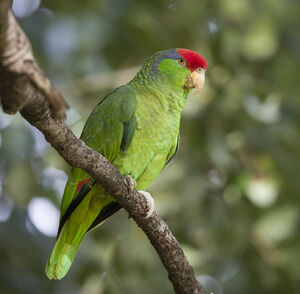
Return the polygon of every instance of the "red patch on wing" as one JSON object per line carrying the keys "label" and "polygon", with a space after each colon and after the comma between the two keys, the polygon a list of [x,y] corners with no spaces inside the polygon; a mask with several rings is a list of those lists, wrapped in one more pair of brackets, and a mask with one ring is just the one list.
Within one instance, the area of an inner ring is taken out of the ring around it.
{"label": "red patch on wing", "polygon": [[178,49],[177,53],[178,53],[184,58],[186,62],[186,66],[191,72],[200,67],[204,69],[207,69],[207,63],[205,59],[202,56],[195,52],[191,50],[185,49]]}
{"label": "red patch on wing", "polygon": [[89,179],[85,179],[83,180],[78,182],[78,184],[76,188],[76,192],[79,192],[83,185],[84,184],[88,182],[91,178],[87,178]]}

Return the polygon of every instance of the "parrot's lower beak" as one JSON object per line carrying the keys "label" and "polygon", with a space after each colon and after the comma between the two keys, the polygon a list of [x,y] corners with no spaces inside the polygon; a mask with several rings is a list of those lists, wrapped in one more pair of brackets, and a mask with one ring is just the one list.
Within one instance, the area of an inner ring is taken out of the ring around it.
{"label": "parrot's lower beak", "polygon": [[184,87],[187,88],[194,88],[196,89],[196,93],[200,91],[204,84],[205,80],[205,70],[202,68],[196,68],[192,73],[188,75],[185,81]]}

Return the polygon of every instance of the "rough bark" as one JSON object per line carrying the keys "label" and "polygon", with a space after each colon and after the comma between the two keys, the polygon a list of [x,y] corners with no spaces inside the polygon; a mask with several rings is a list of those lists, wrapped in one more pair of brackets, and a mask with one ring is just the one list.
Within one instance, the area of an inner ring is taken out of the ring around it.
{"label": "rough bark", "polygon": [[176,293],[195,294],[205,294],[203,288],[195,277],[194,273],[177,241],[166,224],[155,211],[149,218],[145,218],[149,208],[144,196],[131,189],[128,178],[122,176],[116,168],[101,155],[88,147],[74,135],[70,128],[64,123],[65,112],[68,106],[61,95],[55,89],[49,80],[38,67],[34,59],[30,42],[18,23],[10,9],[11,1],[7,0],[0,0],[0,96],[3,109],[6,113],[15,114],[18,110],[24,118],[43,133],[46,139],[70,165],[78,167],[87,172],[101,184],[109,194],[117,200],[145,233],[159,255],[168,273]]}

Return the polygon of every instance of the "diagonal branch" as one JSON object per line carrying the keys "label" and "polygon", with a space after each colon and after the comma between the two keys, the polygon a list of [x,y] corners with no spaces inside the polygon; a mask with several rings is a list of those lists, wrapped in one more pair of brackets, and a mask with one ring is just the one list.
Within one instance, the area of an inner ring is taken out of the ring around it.
{"label": "diagonal branch", "polygon": [[195,277],[194,273],[177,241],[164,221],[163,221],[155,211],[149,218],[145,218],[148,209],[148,205],[143,195],[139,194],[136,190],[132,191],[127,178],[121,175],[117,169],[103,156],[86,146],[84,142],[78,139],[62,119],[68,106],[60,94],[54,88],[49,80],[38,67],[33,56],[31,45],[27,37],[17,22],[10,9],[10,0],[0,0],[0,96],[4,112],[13,114],[19,111],[24,118],[43,133],[46,139],[70,165],[80,168],[88,173],[104,187],[106,191],[116,199],[135,221],[139,227],[143,230],[159,255],[168,273],[176,293],[195,294],[205,294],[204,290]]}
{"label": "diagonal branch", "polygon": [[34,94],[37,90],[46,98],[49,103],[48,107],[51,108],[53,117],[58,118],[65,118],[65,112],[68,108],[68,105],[60,94],[52,85],[50,81],[42,72],[37,65],[33,56],[31,45],[26,35],[21,28],[9,7],[10,1],[6,0],[0,0],[0,46],[1,66],[0,70],[1,74],[1,80],[0,87],[1,95],[6,98],[2,100],[3,110],[8,113],[13,114],[22,109]]}

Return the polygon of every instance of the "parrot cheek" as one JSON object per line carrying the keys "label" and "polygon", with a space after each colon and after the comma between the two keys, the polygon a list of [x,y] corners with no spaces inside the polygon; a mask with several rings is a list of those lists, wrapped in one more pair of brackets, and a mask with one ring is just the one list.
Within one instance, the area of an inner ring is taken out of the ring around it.
{"label": "parrot cheek", "polygon": [[205,79],[205,70],[201,68],[199,68],[195,70],[190,74],[188,75],[185,81],[184,87],[187,88],[195,88],[197,93],[201,90],[204,85]]}

